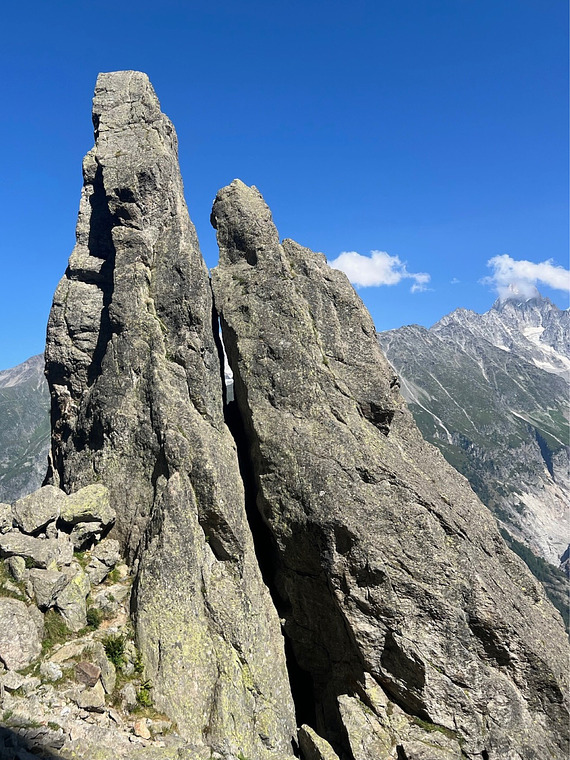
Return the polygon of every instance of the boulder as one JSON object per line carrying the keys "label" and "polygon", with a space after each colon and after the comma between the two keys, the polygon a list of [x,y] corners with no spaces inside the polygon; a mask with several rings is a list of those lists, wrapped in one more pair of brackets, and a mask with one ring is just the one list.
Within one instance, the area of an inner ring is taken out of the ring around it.
{"label": "boulder", "polygon": [[119,542],[114,539],[105,539],[97,545],[92,552],[90,560],[86,568],[86,571],[91,581],[92,585],[98,585],[105,579],[108,574],[121,560],[120,547]]}
{"label": "boulder", "polygon": [[[291,658],[312,683],[317,732],[340,754],[375,758],[397,749],[370,699],[356,710],[370,680],[405,714],[399,745],[408,739],[410,721],[418,715],[438,733],[454,732],[453,752],[474,756],[536,758],[536,747],[551,758],[565,758],[568,751],[568,642],[561,620],[524,564],[507,548],[489,511],[481,504],[464,479],[420,435],[400,393],[397,377],[381,352],[372,320],[344,274],[328,267],[325,257],[286,239],[281,244],[269,210],[259,192],[237,180],[217,194],[212,214],[220,249],[220,261],[211,277],[226,350],[234,377],[235,406],[230,409],[238,442],[250,466],[253,495],[267,533],[259,532],[274,550],[267,573],[290,645]],[[339,700],[352,709],[339,712]]]}
{"label": "boulder", "polygon": [[105,708],[105,693],[102,685],[99,680],[93,687],[88,687],[78,693],[75,700],[79,708],[92,712],[104,712]]}
{"label": "boulder", "polygon": [[14,556],[21,557],[33,566],[41,568],[46,568],[57,561],[59,553],[58,542],[53,539],[42,539],[23,534],[15,530],[13,530],[3,535],[0,535],[0,557],[8,558]]}
{"label": "boulder", "polygon": [[45,661],[40,664],[40,670],[39,668],[40,676],[46,681],[51,682],[55,682],[59,680],[63,677],[63,672],[61,667],[57,664],[53,662],[49,661]]}
{"label": "boulder", "polygon": [[23,557],[15,555],[7,558],[4,562],[5,565],[16,582],[23,583],[27,581],[29,576],[29,572],[26,567],[26,562]]}
{"label": "boulder", "polygon": [[70,630],[76,632],[85,627],[87,623],[86,612],[86,599],[90,590],[90,585],[89,578],[82,569],[77,568],[75,573],[71,579],[67,584],[56,596],[55,601],[55,605],[63,618],[66,624]]}
{"label": "boulder", "polygon": [[56,597],[69,582],[69,578],[67,574],[61,571],[34,569],[29,572],[29,579],[31,583],[36,603],[40,609],[46,610],[54,605]]}
{"label": "boulder", "polygon": [[75,676],[77,681],[91,687],[95,686],[101,675],[101,669],[96,665],[87,661],[79,661],[75,667]]}
{"label": "boulder", "polygon": [[120,690],[119,695],[120,702],[123,709],[129,711],[137,707],[137,692],[135,687],[133,683],[129,682]]}
{"label": "boulder", "polygon": [[25,681],[26,681],[26,677],[12,670],[8,670],[0,676],[1,683],[4,688],[8,691],[15,691],[21,688]]}
{"label": "boulder", "polygon": [[65,492],[51,485],[47,485],[15,502],[12,507],[14,524],[26,534],[35,534],[57,519],[62,505],[66,499]]}
{"label": "boulder", "polygon": [[23,602],[9,598],[0,598],[0,661],[10,670],[18,670],[24,668],[36,659],[41,654],[41,640],[35,623],[27,607]]}
{"label": "boulder", "polygon": [[67,496],[61,508],[60,518],[63,523],[74,526],[80,523],[96,523],[100,526],[100,530],[109,527],[115,520],[116,514],[109,501],[109,491],[103,484],[91,484]]}
{"label": "boulder", "polygon": [[328,742],[323,739],[308,725],[304,725],[299,728],[298,734],[299,744],[304,760],[339,760],[338,756],[334,751]]}
{"label": "boulder", "polygon": [[109,538],[102,541],[93,549],[91,557],[105,564],[109,568],[111,569],[121,561],[120,545],[118,541]]}

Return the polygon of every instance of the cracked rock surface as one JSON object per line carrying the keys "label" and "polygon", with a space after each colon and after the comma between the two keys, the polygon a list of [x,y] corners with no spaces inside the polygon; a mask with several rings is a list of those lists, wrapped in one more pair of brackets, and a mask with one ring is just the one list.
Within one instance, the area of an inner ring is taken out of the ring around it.
{"label": "cracked rock surface", "polygon": [[306,694],[303,720],[343,756],[357,759],[463,757],[483,760],[565,758],[568,750],[567,647],[562,621],[522,562],[506,547],[488,510],[480,503],[464,479],[420,435],[399,392],[398,381],[379,348],[372,320],[344,274],[329,268],[324,257],[286,239],[281,244],[269,210],[258,190],[237,180],[219,192],[211,214],[220,249],[220,263],[212,274],[216,307],[220,313],[224,342],[234,378],[234,391],[253,477],[252,490],[268,536],[265,567]]}
{"label": "cracked rock surface", "polygon": [[93,105],[95,147],[86,155],[83,166],[84,184],[77,226],[77,243],[56,292],[47,328],[46,369],[52,400],[52,446],[48,481],[68,492],[100,482],[107,487],[117,520],[111,534],[136,570],[132,606],[137,641],[157,706],[175,720],[181,734],[199,748],[262,759],[291,757],[291,739],[295,726],[279,621],[258,568],[244,506],[244,497],[234,442],[224,422],[218,339],[207,272],[185,202],[177,155],[177,138],[172,124],[164,114],[145,74],[129,71],[99,75]]}

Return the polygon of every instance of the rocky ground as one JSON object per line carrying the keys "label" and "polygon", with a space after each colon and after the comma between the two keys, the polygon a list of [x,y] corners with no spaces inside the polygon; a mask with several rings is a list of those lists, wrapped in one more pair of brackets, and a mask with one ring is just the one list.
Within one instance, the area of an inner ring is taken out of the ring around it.
{"label": "rocky ground", "polygon": [[105,487],[94,484],[68,497],[49,485],[11,505],[1,504],[0,572],[0,758],[24,760],[29,757],[91,758],[104,757],[128,758],[136,751],[137,757],[198,759],[203,756],[179,737],[174,724],[153,708],[152,685],[146,678],[134,641],[128,612],[132,580],[131,569],[122,561],[117,540],[104,537],[115,520]]}

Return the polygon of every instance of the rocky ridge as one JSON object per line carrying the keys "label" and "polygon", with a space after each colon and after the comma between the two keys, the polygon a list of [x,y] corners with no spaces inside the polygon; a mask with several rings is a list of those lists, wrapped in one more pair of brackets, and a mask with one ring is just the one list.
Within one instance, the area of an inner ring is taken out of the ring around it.
{"label": "rocky ridge", "polygon": [[[330,269],[322,255],[280,239],[259,191],[236,181],[217,195],[212,214],[220,248],[220,264],[211,275],[216,304],[183,198],[173,127],[162,113],[146,76],[135,71],[99,75],[94,102],[95,147],[86,157],[76,248],[56,293],[48,327],[46,367],[52,398],[52,446],[47,487],[0,510],[6,615],[21,614],[26,634],[1,636],[5,711],[13,729],[0,735],[6,751],[23,760],[29,748],[50,757],[248,760],[301,757],[305,760],[478,760],[562,758],[568,753],[566,642],[560,618],[518,558],[504,545],[491,516],[465,482],[420,435],[399,391],[398,381],[379,348],[371,318],[344,276]],[[235,402],[224,393],[218,316],[235,382]],[[52,641],[68,615],[62,641]],[[30,725],[29,704],[41,720]]]}
{"label": "rocky ridge", "polygon": [[[516,297],[498,302],[482,316],[461,308],[449,314],[429,329],[413,325],[379,334],[380,343],[401,378],[402,390],[423,436],[438,447],[449,462],[467,477],[480,498],[497,517],[508,538],[545,584],[557,606],[568,616],[568,584],[556,569],[568,545],[568,516],[570,509],[568,387],[566,375],[570,354],[570,314],[538,295],[526,301]],[[555,567],[550,568],[540,557]]]}
{"label": "rocky ridge", "polygon": [[252,470],[251,492],[270,536],[272,587],[294,658],[314,696],[307,721],[340,752],[356,758],[413,757],[428,736],[417,734],[422,721],[442,729],[447,740],[441,748],[432,747],[430,757],[536,757],[537,745],[560,757],[565,751],[564,683],[566,643],[561,621],[522,562],[507,549],[491,516],[466,483],[421,436],[399,392],[398,380],[381,352],[371,318],[344,275],[328,268],[324,257],[286,239],[281,245],[269,210],[258,191],[236,180],[218,193],[212,214],[220,249],[220,263],[212,273],[215,302],[220,315],[225,346],[234,375],[234,390]]}

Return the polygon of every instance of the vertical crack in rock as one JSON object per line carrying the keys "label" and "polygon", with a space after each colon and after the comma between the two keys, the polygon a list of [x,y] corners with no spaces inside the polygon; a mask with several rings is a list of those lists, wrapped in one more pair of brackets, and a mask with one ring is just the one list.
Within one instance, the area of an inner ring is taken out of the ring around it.
{"label": "vertical crack in rock", "polygon": [[48,481],[70,492],[96,481],[107,485],[118,517],[114,532],[137,571],[131,603],[136,635],[156,705],[177,722],[179,731],[198,748],[270,760],[290,757],[295,725],[279,620],[258,568],[247,520],[235,446],[224,421],[220,367],[209,278],[185,203],[177,156],[177,135],[164,114],[145,74],[127,71],[99,75],[93,105],[95,145],[83,162],[84,183],[77,226],[77,242],[54,298],[47,331],[46,370],[52,397],[52,448]]}
{"label": "vertical crack in rock", "polygon": [[[287,602],[281,596],[276,585],[277,570],[280,560],[279,553],[272,534],[257,508],[257,487],[251,452],[251,441],[247,434],[245,425],[236,401],[232,400],[225,404],[225,419],[236,444],[241,475],[244,487],[246,511],[253,538],[256,555],[262,576],[272,595],[273,602],[281,619],[287,614]],[[312,726],[316,725],[314,689],[312,674],[299,665],[289,638],[285,631],[285,648],[288,673],[298,726],[305,724]]]}
{"label": "vertical crack in rock", "polygon": [[297,665],[312,676],[316,731],[343,753],[365,760],[381,757],[515,757],[536,760],[538,746],[543,754],[562,760],[568,751],[567,668],[568,644],[560,618],[521,561],[505,547],[494,521],[466,483],[420,435],[399,393],[397,379],[381,352],[371,319],[344,274],[329,268],[324,257],[286,239],[281,245],[269,210],[258,191],[237,180],[219,192],[211,214],[220,249],[220,263],[212,273],[213,291],[235,384],[235,397],[245,429],[247,453],[254,476],[256,504],[279,555],[264,571],[282,617]]}

